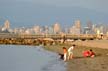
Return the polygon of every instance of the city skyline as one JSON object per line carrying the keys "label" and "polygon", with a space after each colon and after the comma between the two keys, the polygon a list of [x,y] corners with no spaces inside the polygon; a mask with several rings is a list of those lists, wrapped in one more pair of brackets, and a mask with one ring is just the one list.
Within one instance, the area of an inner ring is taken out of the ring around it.
{"label": "city skyline", "polygon": [[29,27],[18,27],[20,28],[17,27],[11,28],[10,24],[11,26],[11,24],[9,20],[6,20],[4,23],[4,25],[0,25],[0,33],[13,33],[17,34],[15,33],[20,34],[42,34],[40,35],[45,34],[75,34],[73,35],[78,34],[76,35],[81,34],[108,34],[108,25],[100,24],[93,24],[92,21],[88,21],[85,26],[82,26],[81,21],[79,20],[75,20],[73,25],[69,27],[68,27],[64,25],[64,27],[62,27],[62,25],[58,22],[57,22],[50,26],[46,25],[42,26],[38,25],[36,25]]}
{"label": "city skyline", "polygon": [[0,0],[0,25],[2,25],[7,18],[10,21],[11,25],[11,27],[17,27],[26,26],[41,25],[48,25],[48,26],[52,25],[57,22],[58,22],[62,25],[71,26],[74,22],[76,20],[81,20],[82,25],[85,25],[88,20],[92,21],[95,24],[101,23],[104,24],[108,24],[108,19],[107,21],[108,15],[108,11],[107,7],[108,3],[106,0],[101,1],[101,0],[70,0],[53,0],[55,1],[47,0],[43,1],[43,0],[12,0]]}

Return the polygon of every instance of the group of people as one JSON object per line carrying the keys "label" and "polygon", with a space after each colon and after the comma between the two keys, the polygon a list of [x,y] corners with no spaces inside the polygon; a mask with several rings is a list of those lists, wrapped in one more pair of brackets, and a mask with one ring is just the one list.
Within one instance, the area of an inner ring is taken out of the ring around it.
{"label": "group of people", "polygon": [[75,46],[76,45],[72,45],[68,50],[64,47],[63,46],[64,57],[64,61],[66,61],[67,59],[67,53],[68,55],[68,60],[69,60],[73,58],[73,50]]}
{"label": "group of people", "polygon": [[[66,61],[68,59],[69,60],[73,58],[73,49],[74,49],[76,45],[74,43],[70,48],[66,49],[66,47],[63,47],[63,52],[64,54],[60,56],[64,59],[62,60]],[[82,52],[84,53],[82,53],[84,57],[94,57],[95,55],[95,54],[92,50],[92,49],[88,50]]]}

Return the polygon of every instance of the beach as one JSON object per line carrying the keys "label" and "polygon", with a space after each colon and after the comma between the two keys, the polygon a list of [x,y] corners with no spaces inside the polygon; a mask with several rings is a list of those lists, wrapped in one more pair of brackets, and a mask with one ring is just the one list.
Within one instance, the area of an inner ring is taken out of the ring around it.
{"label": "beach", "polygon": [[94,47],[105,49],[108,49],[108,40],[88,40],[84,41],[76,41],[71,44],[75,44],[81,46]]}
{"label": "beach", "polygon": [[[81,41],[77,40],[79,41],[75,41],[70,44],[65,44],[51,45],[46,46],[45,49],[52,51],[56,53],[63,53],[62,47],[64,46],[68,49],[72,44],[76,44],[76,46],[73,52],[74,54],[74,56],[72,60],[68,60],[66,61],[67,65],[67,70],[65,71],[108,71],[108,66],[107,68],[108,64],[108,60],[107,62],[108,58],[108,40],[91,40]],[[91,49],[95,52],[96,56],[93,58],[89,57],[85,58],[82,56],[82,52],[86,50],[88,50]]]}
{"label": "beach", "polygon": [[[76,41],[71,41],[73,42],[66,44],[68,43],[62,43],[50,45],[48,45],[42,46],[44,45],[38,46],[21,45],[0,45],[0,57],[1,55],[0,62],[0,70],[5,71],[23,71],[37,71],[35,70],[42,71],[108,71],[108,53],[108,40],[90,40],[82,41],[78,40]],[[74,44],[76,45],[73,51],[73,53],[74,55],[72,60],[67,60],[65,63],[63,60],[59,59],[59,53],[63,54],[63,50],[62,47],[66,47],[67,49],[71,46],[73,45]],[[95,52],[96,56],[94,58],[88,57],[87,58],[83,57],[82,52],[90,49],[91,49]]]}

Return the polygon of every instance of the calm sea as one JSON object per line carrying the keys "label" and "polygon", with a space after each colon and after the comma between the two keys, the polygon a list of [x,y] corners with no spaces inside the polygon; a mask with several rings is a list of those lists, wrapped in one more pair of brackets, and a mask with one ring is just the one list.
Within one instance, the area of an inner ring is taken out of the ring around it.
{"label": "calm sea", "polygon": [[0,71],[65,71],[66,69],[65,70],[66,63],[65,63],[61,60],[60,60],[58,55],[55,53],[51,53],[53,52],[45,51],[46,50],[42,49],[42,46],[32,46],[16,45],[0,45]]}

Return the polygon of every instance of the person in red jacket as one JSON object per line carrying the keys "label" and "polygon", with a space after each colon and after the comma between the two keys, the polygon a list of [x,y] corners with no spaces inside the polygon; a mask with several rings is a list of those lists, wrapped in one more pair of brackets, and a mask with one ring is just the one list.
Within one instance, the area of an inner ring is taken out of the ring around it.
{"label": "person in red jacket", "polygon": [[83,51],[83,56],[85,57],[89,57],[90,53],[87,49],[86,51]]}
{"label": "person in red jacket", "polygon": [[88,50],[87,50],[83,52],[83,56],[86,57],[94,57],[95,55],[95,54],[92,50],[92,49]]}

